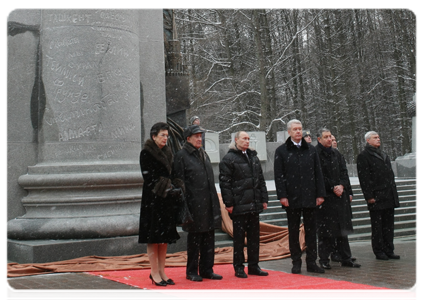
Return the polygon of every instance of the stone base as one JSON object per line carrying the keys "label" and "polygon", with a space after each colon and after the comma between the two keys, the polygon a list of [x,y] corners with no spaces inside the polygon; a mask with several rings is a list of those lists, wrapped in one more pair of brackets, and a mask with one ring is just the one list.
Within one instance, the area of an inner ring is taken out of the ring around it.
{"label": "stone base", "polygon": [[[14,240],[8,239],[7,247],[8,253],[8,261],[20,263],[42,263],[66,260],[87,256],[116,256],[133,255],[146,253],[146,244],[138,244],[138,235],[132,236],[95,239],[55,240]],[[168,244],[168,253],[173,253],[186,250],[187,233],[178,228],[178,232],[181,237],[175,244]]]}
{"label": "stone base", "polygon": [[414,153],[409,153],[403,156],[397,157],[398,158],[394,160],[397,166],[397,174],[395,174],[399,177],[420,177],[420,152],[412,152]]}

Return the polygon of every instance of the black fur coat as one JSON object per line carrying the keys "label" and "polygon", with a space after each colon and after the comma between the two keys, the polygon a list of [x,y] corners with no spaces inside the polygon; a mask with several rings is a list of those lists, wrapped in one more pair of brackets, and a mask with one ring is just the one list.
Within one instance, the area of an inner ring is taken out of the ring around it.
{"label": "black fur coat", "polygon": [[167,195],[171,187],[173,155],[169,147],[165,146],[161,149],[156,145],[154,141],[149,139],[146,142],[140,156],[140,163],[142,175],[144,180],[141,204],[139,238],[139,243],[175,243],[180,237],[176,229],[175,212],[174,208],[176,200]]}

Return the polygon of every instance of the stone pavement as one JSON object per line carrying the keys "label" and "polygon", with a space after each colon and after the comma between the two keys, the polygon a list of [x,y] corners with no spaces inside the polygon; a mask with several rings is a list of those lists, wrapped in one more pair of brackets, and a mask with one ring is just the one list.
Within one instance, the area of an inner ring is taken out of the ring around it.
{"label": "stone pavement", "polygon": [[[342,267],[337,263],[332,263],[332,269],[323,274],[308,273],[305,269],[305,254],[303,254],[303,265],[302,274],[306,275],[345,281],[393,289],[403,289],[407,290],[413,288],[416,282],[416,236],[404,237],[395,239],[395,253],[401,256],[401,260],[394,260],[384,261],[376,260],[371,250],[370,241],[357,241],[350,244],[353,256],[357,258],[357,262],[361,264],[362,268],[354,268]],[[65,273],[63,274],[53,274],[29,276],[7,279],[9,286],[15,290],[36,289],[48,290],[55,289],[76,289],[80,290],[99,289],[107,290],[114,289],[137,289],[137,288],[115,282],[95,276],[83,273]],[[261,262],[260,265],[263,269],[268,269],[290,273],[292,265],[290,258],[278,260]]]}

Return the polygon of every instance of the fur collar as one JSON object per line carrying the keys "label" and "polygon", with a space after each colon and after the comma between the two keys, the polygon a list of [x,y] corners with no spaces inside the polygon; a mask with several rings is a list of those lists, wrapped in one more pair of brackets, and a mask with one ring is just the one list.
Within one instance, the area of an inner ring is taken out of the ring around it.
{"label": "fur collar", "polygon": [[150,153],[153,157],[166,167],[170,174],[172,169],[173,159],[173,155],[170,148],[167,145],[160,149],[153,140],[149,139],[145,142],[144,146],[144,150],[145,150]]}
{"label": "fur collar", "polygon": [[[232,142],[229,146],[229,150],[233,152],[243,152],[237,148],[235,142]],[[254,148],[249,148],[246,150],[248,154],[256,155],[257,153]]]}

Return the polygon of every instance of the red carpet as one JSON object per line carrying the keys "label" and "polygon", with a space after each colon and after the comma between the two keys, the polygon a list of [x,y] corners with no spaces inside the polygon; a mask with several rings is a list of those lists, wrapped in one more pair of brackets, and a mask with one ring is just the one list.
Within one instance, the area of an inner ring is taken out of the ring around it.
{"label": "red carpet", "polygon": [[294,274],[267,270],[270,275],[264,277],[251,275],[246,279],[238,278],[234,276],[234,272],[232,264],[227,264],[223,265],[214,265],[214,272],[223,276],[223,280],[213,280],[205,279],[201,282],[194,282],[190,281],[185,278],[185,267],[166,267],[166,274],[175,281],[176,285],[164,287],[155,286],[148,277],[151,269],[141,270],[108,271],[102,272],[87,272],[90,274],[103,277],[103,278],[143,289],[184,289],[188,290],[199,289],[228,289],[232,290],[239,289],[252,289],[256,290],[261,289],[327,289],[385,289],[368,285],[354,283],[298,274]]}

